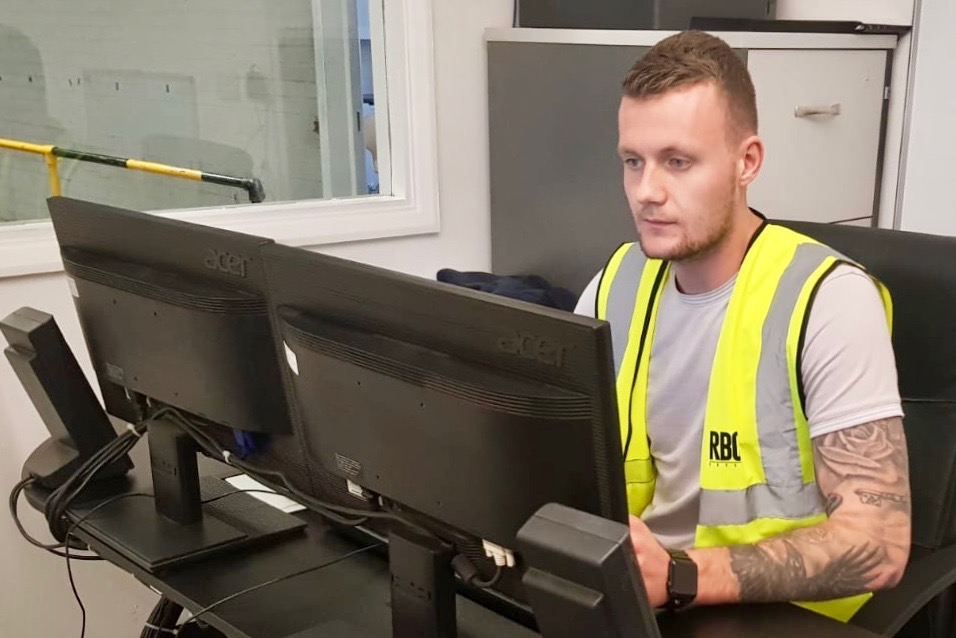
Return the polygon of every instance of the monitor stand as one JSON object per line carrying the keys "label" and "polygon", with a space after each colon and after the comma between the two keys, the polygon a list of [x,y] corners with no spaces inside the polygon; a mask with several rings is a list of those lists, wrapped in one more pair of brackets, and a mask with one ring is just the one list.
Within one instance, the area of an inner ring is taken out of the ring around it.
{"label": "monitor stand", "polygon": [[451,563],[453,552],[452,548],[435,539],[428,538],[396,525],[389,533],[388,553],[391,577],[392,638],[455,638],[457,632],[455,579]]}
{"label": "monitor stand", "polygon": [[[253,544],[277,539],[301,531],[305,522],[234,488],[222,479],[211,477],[199,478],[195,443],[173,423],[160,419],[148,422],[148,430],[154,498],[124,498],[97,510],[79,524],[85,531],[102,540],[132,562],[151,572]],[[94,509],[96,502],[73,509],[79,518]]]}

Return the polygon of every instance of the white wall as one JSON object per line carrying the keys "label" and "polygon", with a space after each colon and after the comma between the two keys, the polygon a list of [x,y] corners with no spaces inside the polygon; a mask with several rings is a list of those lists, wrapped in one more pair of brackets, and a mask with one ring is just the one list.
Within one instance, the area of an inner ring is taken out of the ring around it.
{"label": "white wall", "polygon": [[[511,0],[435,0],[434,5],[436,87],[442,232],[434,236],[332,246],[328,253],[428,277],[442,267],[487,270],[490,265],[486,66],[483,29],[511,25]],[[0,516],[0,636],[66,636],[78,634],[79,613],[68,586],[63,561],[29,546],[20,538],[7,515]],[[76,569],[78,587],[88,610],[87,636],[98,638],[127,638],[138,634],[156,596],[117,568],[99,564],[79,564]],[[19,469],[29,452],[45,437],[45,430],[7,364],[0,361],[0,462],[0,491],[6,491],[19,477]],[[86,354],[63,275],[53,275],[0,279],[0,317],[28,304],[54,314],[75,352]],[[46,539],[40,516],[24,505],[21,509],[31,530]],[[83,356],[83,362],[89,374],[89,364]]]}
{"label": "white wall", "polygon": [[950,0],[921,0],[921,14],[918,24],[914,82],[905,168],[905,178],[901,211],[901,228],[906,230],[956,236],[956,200],[953,193],[953,148],[956,144],[956,74],[953,70],[953,61],[956,57],[956,40],[952,36],[956,21],[956,5]]}

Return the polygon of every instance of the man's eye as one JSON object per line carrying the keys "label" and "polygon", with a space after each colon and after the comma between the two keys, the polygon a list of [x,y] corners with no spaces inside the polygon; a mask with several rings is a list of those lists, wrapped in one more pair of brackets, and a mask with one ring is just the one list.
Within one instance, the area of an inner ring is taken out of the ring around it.
{"label": "man's eye", "polygon": [[682,169],[689,168],[690,164],[689,160],[684,159],[680,158],[672,158],[668,161],[672,168],[678,169]]}
{"label": "man's eye", "polygon": [[641,167],[641,161],[637,158],[627,158],[623,161],[627,167],[632,169],[636,169]]}

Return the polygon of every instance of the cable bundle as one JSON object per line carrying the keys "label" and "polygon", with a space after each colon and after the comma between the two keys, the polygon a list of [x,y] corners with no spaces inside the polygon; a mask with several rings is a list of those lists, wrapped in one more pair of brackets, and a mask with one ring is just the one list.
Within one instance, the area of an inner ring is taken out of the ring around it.
{"label": "cable bundle", "polygon": [[76,472],[59,487],[53,491],[44,503],[44,512],[51,534],[61,543],[68,542],[67,533],[69,522],[66,516],[66,512],[77,497],[100,472],[128,454],[140,439],[147,428],[144,421],[132,427],[98,451],[79,467]]}
{"label": "cable bundle", "polygon": [[140,638],[168,638],[176,634],[176,628],[178,620],[183,610],[182,606],[165,597],[161,597],[151,613],[141,633]]}

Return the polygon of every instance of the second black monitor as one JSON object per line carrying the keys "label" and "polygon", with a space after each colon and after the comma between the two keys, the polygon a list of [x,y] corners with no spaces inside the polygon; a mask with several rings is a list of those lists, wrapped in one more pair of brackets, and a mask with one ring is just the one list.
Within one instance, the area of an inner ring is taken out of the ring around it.
{"label": "second black monitor", "polygon": [[627,516],[609,329],[603,322],[284,246],[268,245],[261,247],[275,329],[282,341],[285,372],[290,380],[294,417],[310,455],[326,469],[350,481],[354,490],[379,495],[503,548],[513,549],[517,530],[542,504],[556,502],[625,523]]}

